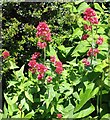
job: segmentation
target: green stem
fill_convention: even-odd
[[[99,120],[100,109],[99,106],[100,94],[99,96],[100,89],[100,87],[97,95],[97,112],[98,120]]]
[[[46,53],[46,46],[44,49],[44,63],[45,65]]]

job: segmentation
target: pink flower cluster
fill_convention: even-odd
[[[57,113],[57,118],[61,119],[62,118],[62,114],[60,112],[58,115]]]
[[[87,51],[87,56],[96,56],[99,52],[100,51],[96,48],[92,49],[94,48],[90,48],[88,52]]]
[[[38,80],[40,80],[44,77],[44,73],[48,70],[48,68],[42,64],[37,63],[36,60],[30,60],[28,64],[28,65],[30,68],[29,69],[33,74],[38,71],[39,72],[38,76]]]
[[[92,30],[92,26],[90,26],[86,24],[84,26],[84,30],[91,31]]]
[[[84,34],[81,39],[84,40],[88,40],[86,39],[90,36],[88,34]]]
[[[37,27],[37,31],[36,36],[42,38],[40,39],[44,41],[45,42],[41,42],[40,40],[38,41],[37,46],[42,49],[46,47],[47,45],[46,41],[47,42],[50,42],[51,40],[51,35],[50,30],[47,24],[45,23],[47,22],[40,22],[38,26]]]
[[[87,8],[83,14],[84,14],[84,20],[88,21],[93,24],[98,24],[98,19],[95,12],[92,8]]]
[[[4,51],[2,54],[3,58],[5,59],[10,56],[10,53],[8,51]]]
[[[99,35],[98,41],[97,39],[96,44],[101,45],[102,45],[104,38],[100,36]]]
[[[83,62],[85,66],[90,66],[90,62],[85,58],[81,61]]]
[[[39,73],[37,77],[38,77],[38,80],[40,80],[44,77],[44,73],[48,70],[47,67],[42,64],[37,63],[36,60],[40,55],[40,52],[35,52],[32,56],[30,61],[29,61],[28,65],[30,68],[29,69],[33,74],[38,71]]]
[[[55,67],[56,67],[55,71],[57,74],[61,74],[63,71],[63,66],[61,61],[56,61],[56,60],[55,56],[51,56],[50,59],[51,62],[54,63]]]

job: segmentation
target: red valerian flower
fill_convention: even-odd
[[[33,60],[37,59],[40,55],[40,52],[36,52],[32,55],[31,59]]]
[[[99,52],[100,51],[96,48],[92,49],[94,48],[90,48],[88,52],[87,51],[87,56],[96,56]]]
[[[60,118],[58,119],[62,118],[62,114],[57,114],[57,118]]]
[[[90,36],[88,34],[84,34],[81,39],[84,40],[88,40],[86,39]]]
[[[102,45],[104,38],[100,36],[99,35],[98,41],[97,39],[96,44],[101,45]]]
[[[50,56],[50,61],[53,63],[55,63],[56,59],[55,56]]]
[[[5,59],[10,56],[10,53],[8,51],[4,51],[2,54],[3,58]]]
[[[37,45],[40,49],[44,49],[47,45],[47,43],[46,42],[42,42],[38,41]]]
[[[90,66],[90,62],[85,58],[82,60],[82,64],[83,62],[85,66]]]
[[[44,73],[40,74],[38,74],[37,78],[39,79],[37,80],[41,80],[44,76]]]
[[[49,69],[47,67],[42,64],[38,64],[37,67],[38,72],[40,73],[44,73]]]
[[[98,18],[96,17],[92,17],[94,18],[89,18],[89,21],[93,24],[98,24]]]
[[[86,24],[84,26],[84,30],[92,31],[90,30],[92,30],[92,26],[90,26]]]
[[[55,63],[54,63],[56,68],[55,71],[57,74],[61,74],[63,71],[63,66],[61,61],[55,61]]]
[[[37,60],[30,60],[28,64],[29,67],[36,68],[38,65],[39,64],[35,61]]]
[[[96,16],[96,15],[95,11],[91,8],[87,8],[84,13],[84,15],[89,16],[87,17],[91,17]]]
[[[91,8],[87,8],[83,14],[84,14],[84,20],[91,22],[93,24],[98,24],[98,17],[97,19],[95,11]]]
[[[52,77],[50,76],[48,76],[47,81],[47,82],[51,82],[52,81]]]
[[[40,22],[38,26],[37,27],[37,31],[36,36],[39,37],[40,37],[44,40],[48,42],[52,41],[51,40],[51,35],[50,30],[47,24],[45,23],[47,22]]]
[[[61,67],[56,67],[55,71],[57,74],[61,74],[63,72],[63,68]]]
[[[62,62],[60,61],[56,61],[55,64],[56,67],[62,67]]]

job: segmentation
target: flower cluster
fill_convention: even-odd
[[[32,55],[31,59],[34,60],[35,60],[40,56],[40,52],[36,52]]]
[[[10,53],[9,52],[5,50],[2,54],[3,58],[5,59],[10,56]]]
[[[37,46],[41,49],[45,48],[47,45],[46,41],[47,42],[50,42],[51,40],[51,35],[50,30],[47,24],[45,23],[47,22],[40,22],[38,26],[37,27],[37,31],[36,36],[40,38],[42,38],[40,39],[44,41],[42,42],[39,40],[37,44]]]
[[[92,8],[87,8],[84,13],[84,20],[88,21],[93,24],[98,24],[98,19],[95,12]]]
[[[86,24],[84,26],[84,30],[89,31],[93,30],[92,29],[92,26],[90,24],[90,26]]]
[[[60,114],[57,114],[57,118],[60,118],[58,119],[62,118],[62,114],[58,113]]]
[[[92,49],[94,48],[90,48],[88,52],[87,51],[87,56],[96,56],[99,52],[100,51],[96,48]]]
[[[63,66],[61,61],[56,61],[56,60],[55,56],[51,56],[50,59],[51,62],[54,63],[55,67],[56,67],[55,71],[57,74],[61,74],[63,71]]]
[[[81,39],[84,40],[88,40],[86,39],[90,36],[88,34],[84,34]]]
[[[101,45],[102,45],[104,38],[100,36],[99,35],[98,41],[97,39],[96,44]]]
[[[83,62],[85,66],[90,66],[90,62],[85,58],[81,61]]]
[[[44,77],[44,73],[48,70],[47,67],[42,64],[37,63],[36,60],[40,55],[40,52],[35,52],[32,56],[30,61],[29,61],[28,65],[30,68],[29,69],[33,74],[38,71],[39,73],[37,77],[38,77],[38,80],[42,79]]]

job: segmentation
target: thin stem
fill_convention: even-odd
[[[46,53],[46,46],[44,49],[44,63],[45,65]]]
[[[99,120],[100,109],[99,106],[100,94],[99,96],[100,88],[99,86],[99,90],[97,96],[97,112],[98,120]]]

